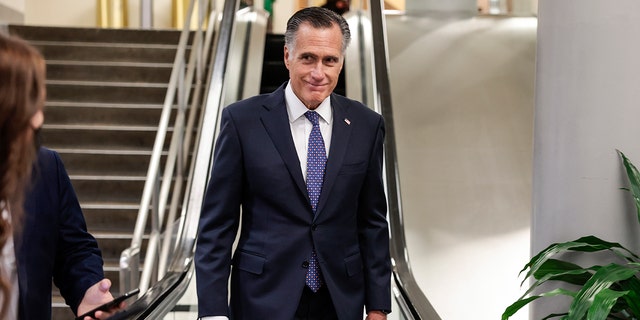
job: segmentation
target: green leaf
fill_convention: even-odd
[[[556,273],[549,273],[545,275],[539,279],[537,279],[523,295],[521,299],[526,296],[533,292],[537,287],[553,278],[563,277],[576,275],[588,272],[588,269],[579,269],[575,270],[570,270],[562,272]]]
[[[630,186],[630,190],[635,202],[638,220],[640,223],[640,174],[637,169],[621,151],[617,150],[621,158],[626,171]]]
[[[540,279],[549,274],[554,275],[547,279],[561,281],[576,285],[583,285],[592,277],[592,273],[573,263],[555,259],[549,259],[543,263],[533,275],[535,279]],[[567,271],[572,271],[575,270],[580,270],[583,272],[577,273],[564,273]]]
[[[598,270],[592,277],[582,288],[578,293],[569,308],[568,320],[579,320],[584,317],[593,303],[595,296],[603,290],[609,288],[613,283],[631,278],[640,271],[640,265],[636,264],[619,265],[617,264],[610,264]],[[599,308],[602,306],[597,306],[594,308]]]
[[[523,307],[529,303],[542,297],[548,297],[560,295],[566,295],[570,296],[575,297],[576,292],[575,292],[560,288],[538,295],[531,296],[526,298],[519,299],[511,305],[505,309],[501,319],[503,320],[507,320],[519,310]]]
[[[625,304],[630,310],[631,313],[637,316],[640,316],[640,282],[637,277],[632,277],[627,280],[620,282],[619,285],[622,290],[626,290],[630,293],[624,296]]]
[[[524,299],[520,299],[515,302],[506,308],[502,315],[501,319],[506,320],[513,316],[516,312],[529,303],[542,297],[543,296],[537,295],[535,296],[531,296]]]
[[[611,311],[612,308],[620,297],[626,295],[629,291],[616,291],[605,288],[601,291],[595,295],[593,302],[591,306],[588,311],[587,320],[606,320]]]
[[[631,262],[635,262],[640,258],[634,253],[620,244],[615,242],[609,242],[598,238],[594,236],[590,235],[591,236],[584,236],[574,241],[577,242],[583,242],[587,244],[585,247],[579,247],[571,248],[571,251],[575,251],[592,252],[605,250],[611,250],[622,258]]]
[[[593,252],[608,250],[628,261],[636,261],[640,260],[638,256],[618,243],[608,242],[593,236],[585,236],[570,242],[558,243],[554,243],[539,253],[530,260],[520,272],[521,273],[528,269],[529,269],[521,284],[523,284],[528,278],[537,273],[539,269],[547,260],[556,255],[570,251]]]

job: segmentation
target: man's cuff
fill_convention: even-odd
[[[371,310],[368,312],[374,311],[378,311],[383,313],[387,315],[391,313],[391,310],[385,310],[377,309],[373,309],[375,310]]]

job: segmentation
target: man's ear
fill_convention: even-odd
[[[287,69],[289,69],[289,63],[290,65],[289,58],[289,51],[287,46],[284,46],[284,62]]]

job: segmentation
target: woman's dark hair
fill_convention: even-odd
[[[5,211],[11,213],[11,221],[0,216],[0,250],[4,247],[7,241],[19,227],[22,218],[24,195],[36,154],[34,146],[34,129],[31,123],[33,116],[44,108],[45,96],[45,63],[41,54],[23,40],[0,32],[0,205],[0,212]],[[0,318],[5,318],[11,293],[11,285],[10,280],[0,276],[0,294],[2,298],[0,302]],[[5,274],[6,270],[0,270],[0,274]]]

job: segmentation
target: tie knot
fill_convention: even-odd
[[[318,125],[319,123],[319,115],[317,112],[313,111],[308,111],[306,112],[305,113],[305,117],[314,125]]]

